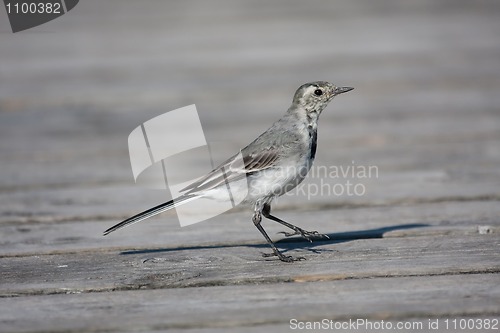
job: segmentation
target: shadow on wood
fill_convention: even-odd
[[[329,233],[325,234],[331,239],[320,238],[316,239],[312,243],[301,237],[293,237],[285,238],[275,241],[284,251],[284,252],[295,249],[303,249],[307,248],[312,250],[315,246],[315,244],[322,244],[329,243],[331,244],[363,239],[383,238],[384,234],[396,230],[400,230],[416,228],[428,227],[428,224],[417,223],[413,224],[405,224],[365,230],[347,232],[333,233]],[[121,252],[122,255],[130,255],[167,252],[189,250],[204,249],[227,248],[239,246],[246,246],[256,248],[270,248],[267,244],[264,243],[260,244],[238,244],[216,245],[211,245],[193,246],[170,248],[148,249],[125,251]]]

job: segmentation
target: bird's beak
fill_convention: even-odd
[[[337,87],[334,91],[334,95],[337,95],[348,92],[354,89],[353,87]]]

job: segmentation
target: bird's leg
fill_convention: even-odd
[[[264,229],[261,224],[262,217],[261,216],[261,212],[259,211],[255,211],[254,216],[253,214],[252,220],[254,224],[264,237],[273,250],[273,254],[263,254],[264,257],[277,256],[281,261],[286,262],[291,262],[305,259],[301,257],[297,258],[293,258],[292,256],[286,256],[278,250]]]
[[[262,213],[265,217],[281,224],[293,230],[293,233],[281,232],[287,237],[296,235],[300,235],[311,242],[313,241],[313,238],[322,238],[331,239],[327,234],[321,234],[316,231],[307,231],[294,225],[280,219],[270,214],[271,208],[270,204],[265,204],[262,209]]]

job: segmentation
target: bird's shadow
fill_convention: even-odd
[[[316,253],[321,252],[314,247],[324,244],[333,244],[365,239],[370,239],[383,238],[385,233],[397,230],[402,230],[416,228],[428,227],[428,224],[418,223],[412,224],[404,224],[364,230],[343,232],[337,232],[322,234],[329,237],[315,237],[312,242],[298,236],[286,237],[274,242],[283,252],[299,249],[304,249]],[[123,251],[119,254],[126,255],[149,254],[156,253],[165,253],[177,251],[190,250],[212,249],[219,248],[227,248],[239,246],[244,246],[262,249],[270,249],[268,244],[263,243],[261,244],[238,244],[198,246],[191,246],[171,248],[147,249]]]

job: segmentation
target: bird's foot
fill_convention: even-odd
[[[297,229],[294,229],[294,232],[279,232],[283,234],[284,234],[285,237],[289,237],[297,235],[299,235],[311,242],[315,239],[330,239],[329,235],[317,233],[319,232],[317,231],[307,231],[303,229],[297,227]]]
[[[306,259],[303,257],[295,257],[283,255],[281,252],[276,252],[278,253],[272,252],[274,253],[264,253],[261,255],[265,258],[276,256],[278,256],[281,261],[286,262],[292,262],[304,260]]]

